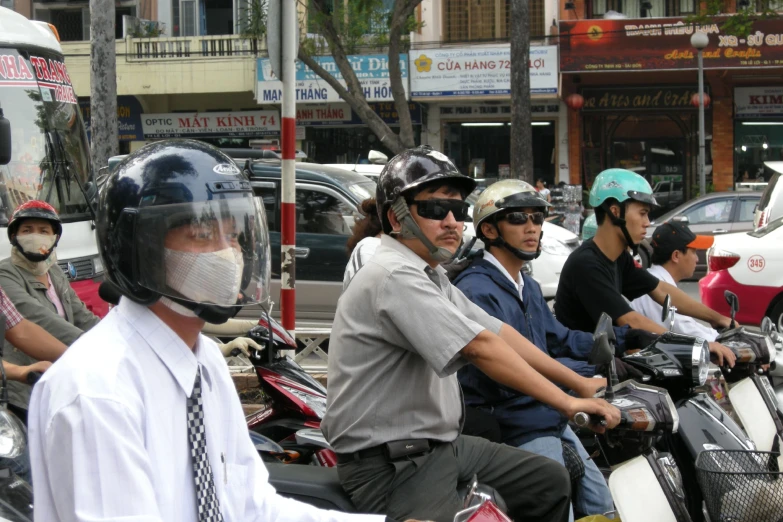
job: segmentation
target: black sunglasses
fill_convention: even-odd
[[[523,225],[527,223],[528,219],[532,220],[533,224],[538,225],[542,225],[545,217],[543,212],[535,212],[530,214],[523,212],[511,212],[500,217],[513,225]]]
[[[455,220],[459,222],[469,221],[469,212],[470,205],[462,200],[448,199],[430,199],[426,200],[415,200],[410,203],[417,205],[417,210],[419,215],[424,218],[434,220],[444,220],[450,212],[454,215]]]

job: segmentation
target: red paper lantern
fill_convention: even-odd
[[[565,101],[568,107],[573,110],[577,111],[581,109],[584,105],[584,97],[579,94],[575,93],[566,97]]]
[[[699,94],[697,93],[692,96],[691,103],[694,107],[699,107]],[[710,102],[711,102],[710,96],[706,93],[704,93],[704,107],[706,108],[710,106]]]

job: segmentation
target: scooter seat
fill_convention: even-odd
[[[280,495],[312,505],[319,508],[351,513],[356,511],[350,499],[341,486],[336,468],[328,468],[313,466],[290,464],[265,463],[269,473],[269,482]]]

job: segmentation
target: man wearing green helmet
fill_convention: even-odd
[[[659,280],[645,270],[636,268],[628,248],[635,254],[650,224],[649,211],[657,204],[649,184],[642,176],[625,169],[613,168],[602,172],[596,177],[590,192],[590,204],[595,209],[597,232],[591,240],[586,241],[570,255],[563,268],[559,282],[554,310],[558,320],[568,328],[586,331],[593,331],[602,312],[606,312],[618,326],[626,325],[656,333],[665,333],[665,328],[633,310],[628,302],[648,294],[655,302],[662,304],[667,294],[680,313],[709,322],[715,327],[729,327],[730,319],[699,303],[675,286]],[[733,365],[734,357],[730,350],[717,343],[710,343],[710,349],[722,366],[725,357],[729,365]]]

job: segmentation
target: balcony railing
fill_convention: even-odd
[[[257,57],[261,51],[266,52],[265,42],[236,35],[218,35],[214,36],[174,37],[139,38],[126,38],[126,55],[129,61],[167,60],[188,59],[210,59],[216,57],[242,56]]]

